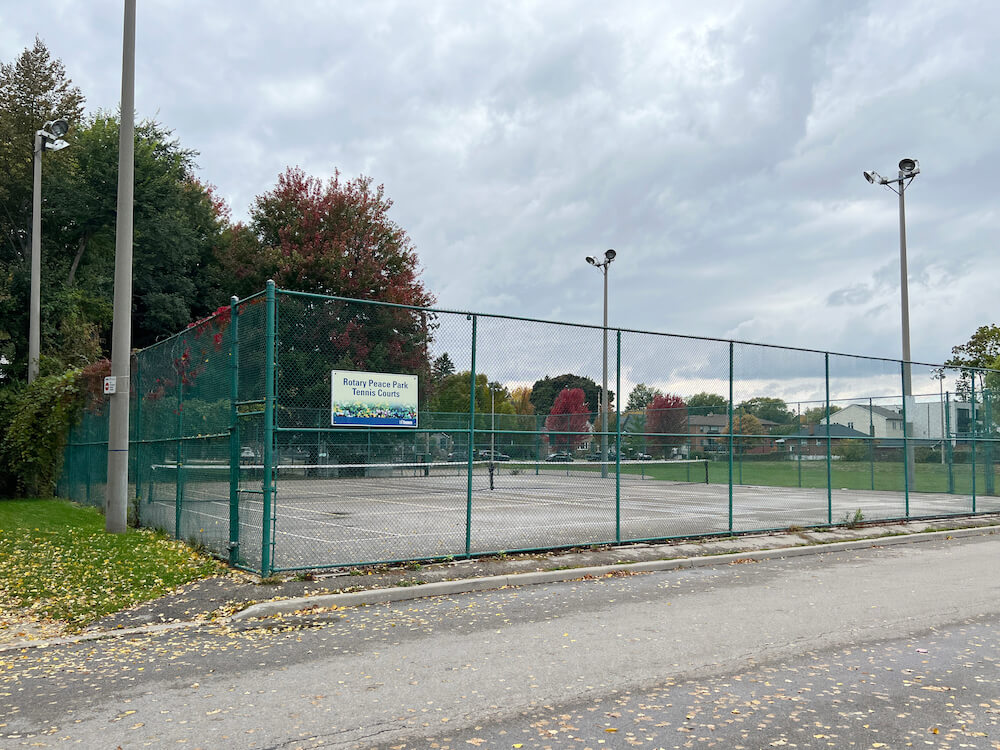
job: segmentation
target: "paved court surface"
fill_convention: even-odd
[[[397,476],[320,478],[293,472],[279,473],[273,521],[275,537],[271,563],[278,569],[411,559],[465,554],[467,542],[467,516],[472,515],[467,547],[474,553],[598,544],[611,542],[805,526],[850,520],[860,511],[864,520],[970,513],[972,497],[939,493],[910,493],[908,502],[903,492],[821,489],[737,485],[732,488],[731,527],[729,485],[663,481],[623,473],[617,503],[614,473],[603,479],[598,471],[565,468],[495,475],[493,490],[486,470],[473,474],[471,505],[468,501],[468,480],[465,473]],[[229,535],[228,482],[214,480],[186,483],[180,537],[198,539],[213,549],[225,550]],[[262,514],[261,493],[248,481],[240,501],[241,551],[251,568],[260,564]],[[154,501],[142,506],[144,523],[174,531],[175,485],[168,483],[153,490]],[[1000,497],[977,497],[977,511],[1000,511]]]

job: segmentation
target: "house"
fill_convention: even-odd
[[[903,417],[901,412],[888,408],[866,404],[852,404],[834,413],[830,417],[831,426],[840,425],[862,433],[862,435],[878,438],[903,438]],[[825,417],[820,424],[826,425]]]
[[[729,419],[728,414],[713,414],[701,415],[689,414],[687,418],[690,445],[689,450],[693,452],[712,453],[728,451],[729,441],[728,433]],[[774,438],[768,437],[762,437],[747,441],[753,444],[742,447],[744,453],[769,453],[775,451],[777,447]],[[778,423],[770,420],[758,418],[763,434],[768,434]]]
[[[785,450],[794,456],[818,456],[825,457],[827,453],[827,427],[825,423],[818,425],[805,425],[796,432],[786,435],[782,439]],[[844,425],[834,423],[829,426],[829,435],[832,440],[832,445],[836,447],[837,441],[847,439],[867,439],[869,434]]]

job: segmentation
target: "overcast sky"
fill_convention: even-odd
[[[136,111],[171,128],[184,146],[199,150],[200,178],[217,186],[237,218],[245,218],[253,196],[271,188],[286,165],[297,165],[315,176],[370,174],[395,202],[392,215],[416,243],[425,282],[442,307],[600,324],[602,279],[583,259],[613,246],[619,254],[610,272],[610,325],[896,357],[900,355],[899,233],[897,196],[862,179],[866,168],[894,177],[900,157],[919,158],[922,172],[906,193],[912,357],[938,363],[980,325],[997,321],[997,165],[1000,140],[1000,7],[989,0],[854,2],[850,0],[585,2],[293,2],[142,0],[137,17]],[[88,110],[115,108],[120,98],[122,3],[35,0],[0,7],[0,58],[9,62],[39,35],[86,96]]]

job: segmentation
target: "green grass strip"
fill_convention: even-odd
[[[116,535],[104,532],[104,518],[96,509],[54,499],[30,500],[0,500],[0,608],[27,610],[33,617],[63,620],[76,630],[102,617],[163,595],[180,585],[223,572],[225,568],[222,564],[158,532],[142,529]]]

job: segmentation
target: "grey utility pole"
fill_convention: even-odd
[[[113,313],[110,416],[109,429],[106,517],[106,532],[123,533],[127,528],[128,461],[129,442],[129,394],[131,351],[132,248],[133,238],[134,148],[134,89],[136,0],[125,0],[123,44],[121,113],[119,141],[119,161]]]
[[[585,260],[603,272],[604,309],[603,322],[603,378],[600,410],[602,419],[601,452],[601,478],[607,477],[608,447],[607,437],[609,420],[608,385],[608,347],[607,343],[608,331],[608,270],[610,263],[616,258],[616,250],[608,249],[605,253],[605,258],[604,262],[598,262],[596,258],[589,256]]]
[[[60,139],[68,130],[68,123],[66,119],[60,118],[46,123],[42,129],[35,132],[33,148],[33,186],[30,273],[29,325],[28,354],[28,384],[37,378],[39,371],[40,347],[40,296],[41,246],[41,174],[42,152],[48,150],[57,151],[70,144]]]
[[[920,171],[918,160],[905,158],[898,163],[898,177],[894,179],[884,178],[873,170],[862,173],[869,183],[885,186],[898,194],[899,206],[900,267],[901,287],[902,369],[904,412],[913,413],[909,316],[905,216],[905,190]],[[907,442],[906,454],[907,466],[906,476],[907,486],[910,490],[914,489],[915,470],[914,461],[914,448],[912,443]],[[907,426],[904,422],[903,429],[906,436]]]

